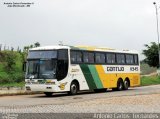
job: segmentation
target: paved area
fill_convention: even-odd
[[[42,94],[32,95],[28,95],[8,96],[4,96],[0,97],[0,113],[90,113],[88,112],[93,113],[102,112],[106,113],[112,112],[123,113],[132,112],[137,113],[141,112],[156,113],[160,113],[160,85],[156,85],[152,86],[149,86],[132,88],[126,91],[108,91],[104,93],[100,93],[84,92],[80,93],[77,95],[73,96],[69,96],[66,94],[55,94],[51,97],[46,97],[46,96]]]

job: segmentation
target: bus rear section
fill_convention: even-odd
[[[75,77],[74,77],[76,80],[76,74],[78,81],[82,80],[87,83],[89,90],[96,91],[96,92],[101,91],[106,91],[106,89],[121,90],[126,90],[130,87],[140,86],[140,68],[139,64],[138,53],[137,52],[125,51],[121,51],[113,50],[115,51],[89,50],[84,49],[82,50],[77,49],[75,50],[71,50],[71,66],[74,71]],[[81,86],[83,90],[83,87]]]

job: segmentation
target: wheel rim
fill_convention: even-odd
[[[120,91],[122,88],[122,83],[120,82],[119,87]]]
[[[71,86],[71,90],[74,95],[77,91],[77,88],[75,84],[72,84]]]
[[[125,80],[125,88],[127,89],[129,85],[127,80],[126,82]]]

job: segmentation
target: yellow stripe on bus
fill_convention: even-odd
[[[108,88],[109,86],[109,80],[107,79],[107,75],[105,73],[102,65],[95,65],[97,71],[100,79],[104,88]]]

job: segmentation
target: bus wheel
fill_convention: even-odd
[[[47,97],[51,97],[53,93],[51,92],[44,92],[44,93]]]
[[[71,84],[69,94],[72,95],[76,95],[79,89],[78,86],[77,82],[74,82],[74,80]]]
[[[124,90],[128,90],[129,86],[129,83],[126,79],[124,82]]]
[[[124,86],[122,79],[121,81],[120,79],[117,83],[117,90],[119,91],[123,90]]]

